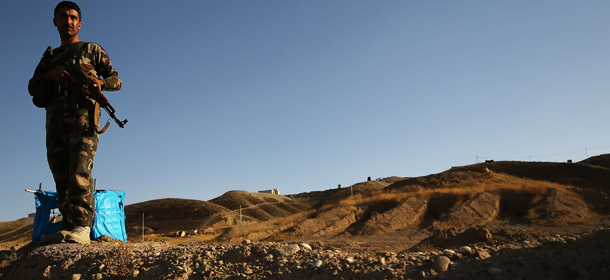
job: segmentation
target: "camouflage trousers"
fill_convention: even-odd
[[[62,228],[69,230],[75,226],[92,226],[94,215],[94,194],[92,173],[93,163],[96,153],[99,137],[97,130],[96,123],[99,116],[99,108],[94,105],[75,110],[68,110],[67,98],[57,98],[47,106],[46,121],[46,135],[47,157],[49,166],[54,178],[59,204],[59,209],[62,214]]]

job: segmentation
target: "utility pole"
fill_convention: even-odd
[[[589,160],[587,148],[585,148],[586,158],[588,164],[589,162]]]

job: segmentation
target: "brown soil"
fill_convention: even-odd
[[[0,275],[7,279],[64,279],[68,276],[89,279],[125,278],[150,279],[250,278],[255,279],[341,279],[402,278],[421,279],[425,277],[453,279],[608,279],[610,263],[610,185],[610,155],[600,155],[580,163],[490,162],[453,168],[445,172],[417,178],[392,177],[376,181],[362,182],[349,187],[286,196],[233,190],[210,201],[179,199],[162,199],[125,206],[129,242],[95,243],[89,246],[67,244],[43,246],[29,243],[32,227],[30,218],[0,224]],[[277,253],[284,244],[308,243],[311,247],[286,256]],[[453,253],[466,244],[479,251],[467,254]],[[440,256],[445,256],[452,262],[448,270],[440,268]],[[185,237],[173,237],[176,230],[192,233]],[[111,254],[128,255],[121,262]],[[142,217],[143,213],[146,235],[142,237]]]

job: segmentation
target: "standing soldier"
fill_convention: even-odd
[[[121,80],[112,66],[105,50],[99,44],[80,41],[78,35],[81,25],[81,11],[78,5],[69,1],[62,1],[55,7],[53,22],[57,28],[61,41],[61,46],[54,49],[49,48],[44,54],[29,82],[28,89],[36,107],[46,108],[46,141],[48,162],[55,181],[60,211],[62,215],[62,230],[54,235],[43,236],[42,241],[49,243],[69,242],[86,244],[90,243],[90,233],[94,215],[94,198],[93,181],[91,173],[99,139],[99,128],[100,106],[95,100],[89,97],[90,93],[86,86],[77,85],[74,78],[66,70],[67,63],[73,63],[94,81],[94,86],[100,90],[115,91],[121,89]],[[69,97],[74,93],[75,85],[82,95],[75,101]]]

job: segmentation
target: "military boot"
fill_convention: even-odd
[[[67,242],[73,243],[88,244],[90,243],[90,227],[76,226],[73,231],[68,234],[65,238],[64,240]]]
[[[41,243],[46,244],[55,244],[64,242],[65,237],[69,234],[70,234],[70,231],[66,230],[62,230],[54,234],[48,235],[43,235],[41,238]]]

